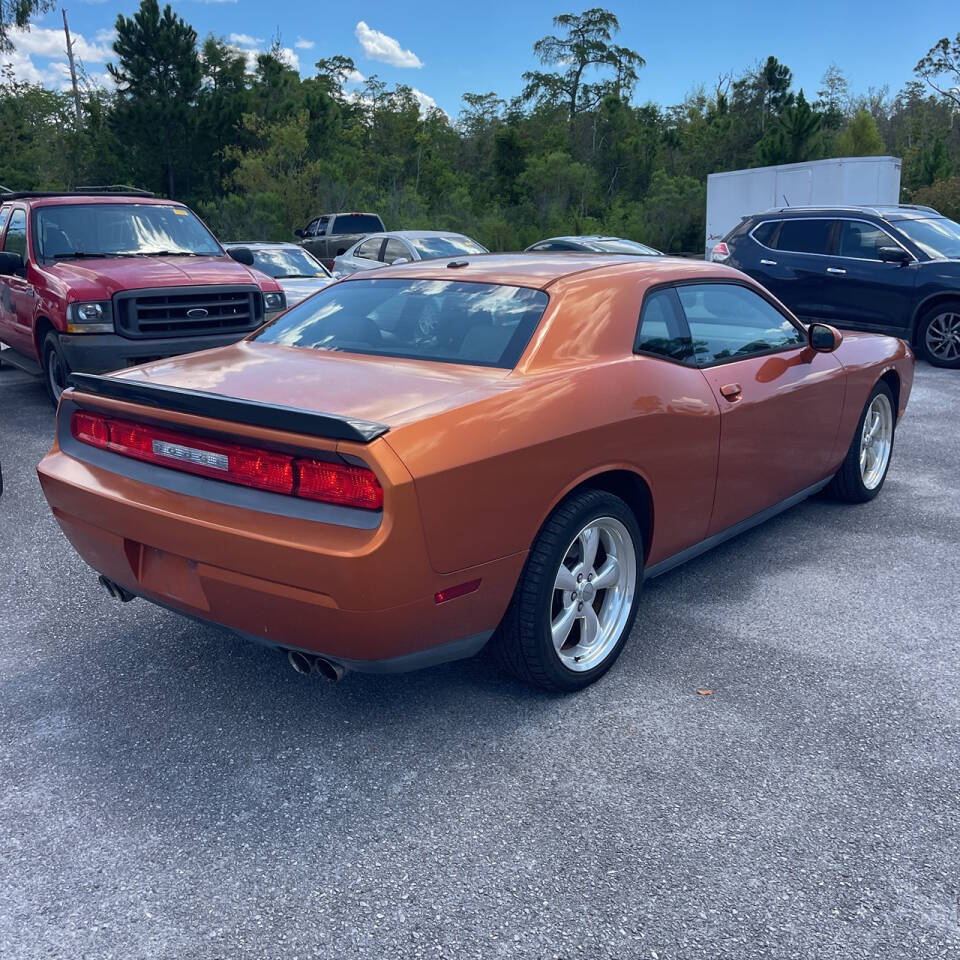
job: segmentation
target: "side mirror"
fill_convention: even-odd
[[[809,345],[815,352],[829,353],[835,351],[840,345],[843,338],[840,331],[829,325],[821,323],[812,323],[808,329],[808,339]]]
[[[15,276],[25,276],[26,270],[22,256],[18,253],[8,252],[0,252],[0,275]]]
[[[880,261],[891,263],[905,264],[910,263],[912,259],[909,253],[901,247],[882,247],[877,250]]]
[[[303,238],[305,234],[304,235],[304,230],[298,228],[294,230],[294,235],[298,238]]]
[[[254,266],[254,259],[253,254],[249,248],[242,247],[228,249],[229,256],[236,261],[246,266],[250,267]]]

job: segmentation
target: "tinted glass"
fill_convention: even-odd
[[[839,256],[859,259],[880,260],[878,250],[883,247],[897,246],[894,240],[884,231],[878,227],[865,221],[843,220],[840,225],[837,253]]]
[[[896,227],[932,258],[960,259],[960,224],[946,218],[922,219],[897,221]]]
[[[5,208],[0,208],[0,234],[2,234],[10,214],[12,208],[8,207],[3,207]]]
[[[391,238],[387,240],[384,252],[384,262],[388,264],[392,263],[396,260],[402,258],[408,260],[413,260],[411,253],[403,242],[395,238]]]
[[[365,214],[345,214],[336,217],[331,232],[333,234],[356,233],[367,233],[380,232],[384,230],[384,226],[379,217],[375,215]]]
[[[472,254],[480,254],[488,252],[483,246],[466,237],[450,236],[452,237],[441,237],[411,238],[410,242],[417,251],[422,260]]]
[[[779,224],[777,221],[767,221],[757,226],[752,232],[754,239],[758,242],[768,247],[773,246],[771,242]]]
[[[603,239],[590,242],[593,247],[602,252],[614,254],[647,255],[660,255],[658,250],[634,241],[619,239]]]
[[[806,342],[806,338],[788,319],[761,297],[749,289],[733,284],[716,283],[683,285],[676,289],[690,329],[695,360],[700,365],[801,345]]]
[[[635,346],[635,351],[655,354],[679,361],[689,361],[692,357],[692,347],[690,338],[677,305],[676,291],[672,289],[657,290],[644,298],[639,329]]]
[[[356,248],[353,256],[359,258],[373,260],[378,260],[381,246],[383,242],[383,238],[379,237],[362,243]]]
[[[186,208],[169,205],[125,204],[77,204],[39,207],[36,214],[39,254],[46,259],[67,259],[78,256],[196,255],[222,256],[221,248],[203,224]]]
[[[254,258],[254,268],[274,278],[319,277],[329,277],[329,273],[323,265],[302,248],[250,248]]]
[[[783,221],[777,241],[777,249],[791,252],[825,254],[829,252],[830,234],[835,221],[824,219],[797,219]]]
[[[464,282],[405,279],[365,279],[333,285],[288,311],[255,337],[264,342],[324,350],[513,368],[539,322],[548,301],[546,293],[528,288]]]
[[[22,209],[17,209],[12,212],[4,241],[3,251],[20,254],[22,258],[26,259],[26,215]]]
[[[304,233],[307,236],[312,236],[316,235],[319,220],[314,220],[305,228]]]

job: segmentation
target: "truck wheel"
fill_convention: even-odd
[[[44,379],[48,395],[54,406],[58,406],[62,393],[68,384],[68,378],[71,371],[61,351],[57,334],[52,330],[47,333],[43,343],[43,351]]]
[[[632,510],[622,499],[602,491],[586,490],[569,496],[545,523],[532,548],[514,596],[494,639],[493,651],[502,666],[522,680],[555,692],[579,691],[601,677],[619,656],[634,624],[642,581],[643,538]]]
[[[933,307],[922,316],[917,327],[916,342],[917,352],[933,366],[955,369],[960,368],[960,301],[951,301]]]

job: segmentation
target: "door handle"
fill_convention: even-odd
[[[763,265],[771,265],[769,266],[777,265],[778,262],[767,259],[761,259],[760,262]]]
[[[740,383],[730,383],[720,387],[720,392],[724,398],[731,402],[733,402],[741,398],[742,390]]]
[[[846,275],[846,270],[844,269],[832,267],[828,267],[826,270],[827,273],[837,275]]]

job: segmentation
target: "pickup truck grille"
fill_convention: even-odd
[[[264,317],[263,297],[259,289],[243,286],[202,286],[130,291],[118,294],[114,297],[116,331],[125,337],[143,339],[231,333],[243,334],[262,324]]]

